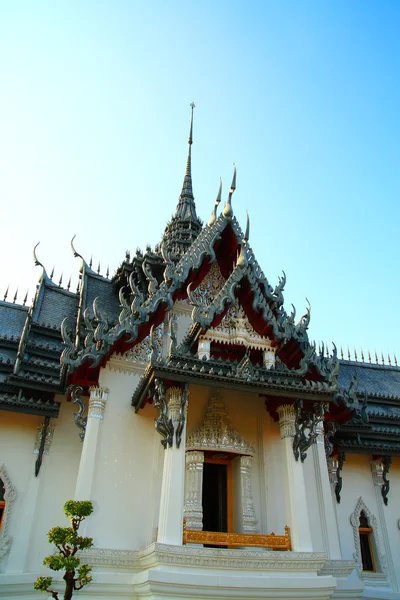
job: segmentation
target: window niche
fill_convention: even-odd
[[[385,558],[381,548],[378,521],[365,504],[362,498],[360,497],[350,519],[353,530],[355,551],[353,555],[356,569],[360,577],[364,580],[371,579],[371,581],[380,580],[380,585],[385,584],[382,580],[386,580],[387,571]]]
[[[8,529],[10,521],[13,503],[16,496],[16,491],[11,482],[6,471],[4,464],[0,466],[0,559],[2,559],[9,551],[11,544],[11,539],[8,533]]]

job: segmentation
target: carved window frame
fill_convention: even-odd
[[[355,563],[355,567],[360,578],[364,580],[367,585],[384,585],[387,578],[387,569],[385,556],[382,550],[378,520],[370,511],[361,496],[360,497],[352,514],[350,520],[353,530],[355,552],[353,556]],[[364,512],[372,532],[369,532],[373,560],[375,568],[374,572],[368,571],[364,571],[362,562],[360,536],[360,512]]]
[[[0,560],[7,554],[10,548],[12,539],[8,534],[9,525],[13,508],[13,503],[16,497],[16,492],[15,488],[12,484],[7,472],[4,463],[0,467],[0,478],[3,483],[5,491],[4,495],[5,509],[2,518],[0,532]]]

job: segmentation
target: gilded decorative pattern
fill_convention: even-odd
[[[183,539],[183,544],[207,544],[220,546],[257,547],[274,549],[279,550],[291,550],[289,527],[285,525],[285,535],[277,535],[273,533],[269,534],[252,534],[217,532],[190,530],[184,528]]]

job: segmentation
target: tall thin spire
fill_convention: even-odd
[[[191,165],[191,147],[193,143],[193,112],[195,105],[192,101],[191,105],[190,127],[188,141],[188,151],[182,188],[177,207],[176,216],[184,220],[197,220],[197,216],[195,208],[192,184]]]
[[[191,167],[191,148],[193,141],[193,111],[195,107],[193,101],[190,106],[191,107],[190,124],[188,142],[188,151],[185,168],[184,178],[182,187],[177,206],[176,211],[166,228],[163,236],[162,243],[173,261],[179,260],[180,256],[185,253],[202,228],[202,222],[198,217],[196,211],[193,193]]]

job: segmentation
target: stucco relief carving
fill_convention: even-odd
[[[10,522],[13,507],[13,503],[16,497],[16,491],[8,475],[4,463],[0,467],[0,478],[3,483],[5,492],[4,496],[5,506],[5,511],[3,515],[0,532],[0,560],[7,554],[10,548],[12,539],[8,534],[8,530]]]
[[[387,570],[386,559],[381,546],[379,526],[377,518],[370,511],[361,497],[360,496],[354,511],[351,516],[350,520],[353,530],[355,551],[353,555],[356,570],[361,578],[377,578],[382,579],[382,574],[386,580]],[[361,511],[363,511],[372,530],[372,534],[373,552],[375,560],[376,573],[367,572],[363,571],[361,552],[359,529],[360,523],[360,517]]]
[[[146,569],[160,565],[168,565],[204,567],[210,567],[218,569],[249,569],[263,572],[280,570],[315,571],[321,570],[326,561],[326,554],[317,552],[278,552],[262,550],[222,549],[204,548],[188,546],[176,546],[154,543],[146,548],[139,550],[127,550],[92,548],[79,554],[91,566],[117,566],[132,569]]]
[[[353,570],[355,565],[353,560],[332,559],[328,559],[325,563],[323,567],[319,570],[318,575],[331,575],[335,577],[347,578]]]
[[[209,401],[204,421],[200,428],[190,435],[187,440],[186,447],[187,451],[192,450],[216,450],[234,453],[244,455],[254,456],[255,450],[252,444],[245,441],[241,435],[232,428],[228,414],[222,399],[218,397],[214,397]]]
[[[280,435],[281,439],[290,437],[294,437],[295,433],[295,414],[293,405],[281,405],[277,407],[279,419]]]
[[[151,345],[150,338],[150,334],[139,343],[125,353],[121,358],[138,364],[145,365],[149,363],[152,350]],[[161,353],[162,341],[164,334],[164,323],[162,323],[157,327],[153,330],[153,337],[154,341],[158,346]],[[119,357],[113,357],[117,359]]]
[[[224,285],[226,281],[221,272],[218,263],[215,261],[211,266],[209,271],[200,284],[192,293],[193,296],[197,303],[201,304],[210,305],[221,289]]]
[[[204,452],[198,451],[186,452],[186,465],[185,488],[185,500],[184,517],[186,520],[186,525],[187,529],[196,530],[202,530],[203,524],[202,493],[203,468],[204,458]]]
[[[35,443],[33,453],[35,454],[39,454],[42,441],[43,433],[44,435],[43,454],[48,456],[55,429],[55,425],[50,425],[46,427],[46,423],[40,423],[37,427],[35,439]]]
[[[255,512],[251,486],[251,479],[252,457],[248,456],[241,456],[240,461],[241,483],[242,505],[242,525],[244,533],[259,533],[258,522]]]
[[[103,388],[95,386],[91,386],[89,389],[90,394],[88,414],[88,418],[94,418],[103,419],[103,416],[109,391],[107,388]]]
[[[211,341],[218,342],[222,344],[232,344],[239,345],[263,351],[264,366],[270,368],[274,366],[275,362],[275,349],[268,338],[263,338],[257,333],[249,322],[243,309],[236,300],[236,303],[230,307],[222,320],[217,327],[208,330],[199,340],[199,345],[202,349],[208,343],[208,347]]]

